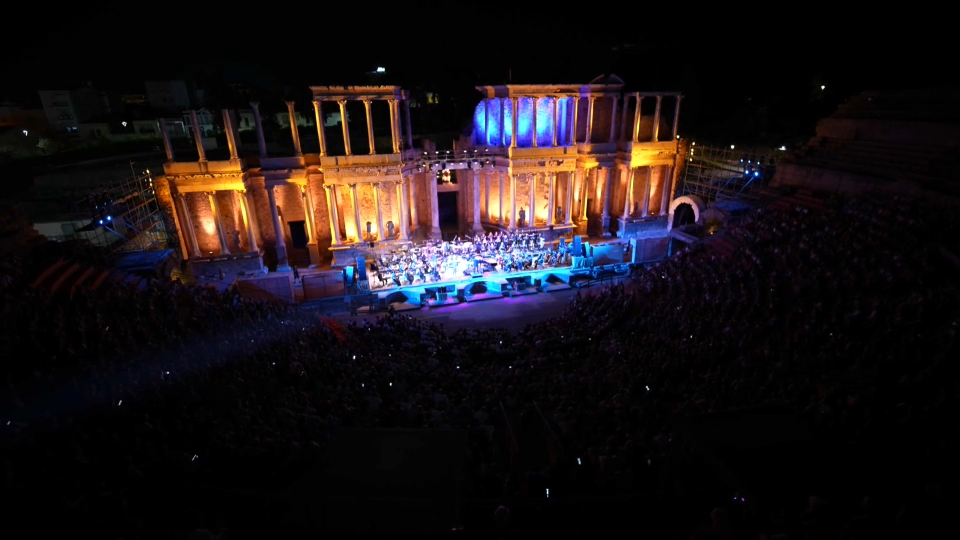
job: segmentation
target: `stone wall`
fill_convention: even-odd
[[[282,302],[290,303],[294,303],[294,296],[292,278],[292,274],[284,272],[285,273],[274,273],[257,277],[242,278],[237,283],[237,287],[241,295],[251,298],[270,299],[278,300]]]
[[[220,255],[220,246],[213,214],[207,194],[200,192],[184,193],[187,205],[193,224],[200,253],[204,256]]]
[[[273,249],[276,244],[271,212],[267,194],[265,188],[258,187],[251,190],[252,205],[257,217],[256,221],[259,246],[265,249]]]

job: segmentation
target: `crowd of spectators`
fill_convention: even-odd
[[[143,496],[157,485],[180,487],[180,496],[194,486],[273,489],[320,457],[336,427],[464,429],[469,439],[467,497],[513,500],[540,497],[547,486],[558,496],[613,496],[671,490],[696,452],[674,431],[674,417],[783,404],[810,421],[822,441],[864,449],[887,444],[910,466],[878,462],[884,482],[850,488],[848,495],[867,501],[862,509],[848,509],[845,499],[811,499],[809,508],[781,508],[769,515],[727,520],[728,510],[718,510],[697,537],[753,538],[785,532],[799,537],[870,538],[877,531],[902,533],[950,514],[931,515],[957,488],[957,383],[955,363],[958,308],[957,270],[935,239],[950,235],[919,200],[834,200],[822,211],[757,209],[726,229],[739,248],[728,258],[700,243],[611,287],[579,294],[555,320],[521,329],[445,331],[442,326],[392,312],[371,323],[327,319],[310,312],[201,287],[156,281],[140,291],[125,286],[55,295],[27,287],[22,261],[8,260],[0,270],[4,363],[2,460],[5,488],[25,509],[37,504],[48,516],[68,516],[69,527],[92,526],[101,537],[134,538],[204,526],[237,529],[232,513],[209,500],[194,513],[168,515],[155,506],[160,495]],[[675,534],[689,537],[695,524],[676,524]],[[39,522],[35,530],[57,524]]]

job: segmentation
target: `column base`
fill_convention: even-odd
[[[320,264],[320,258],[319,247],[316,242],[312,242],[307,244],[307,248],[309,253],[310,263],[309,268],[317,268]]]

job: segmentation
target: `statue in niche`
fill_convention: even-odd
[[[394,222],[393,224],[392,220],[387,222],[386,227],[389,239],[394,237],[396,232]]]
[[[638,201],[634,201],[633,209],[632,212],[631,216],[635,216],[639,214],[640,212],[639,206],[639,202]]]
[[[523,207],[521,207],[518,212],[518,220],[517,225],[518,227],[522,227],[526,226],[526,213]]]

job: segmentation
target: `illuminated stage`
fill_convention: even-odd
[[[572,266],[513,272],[486,272],[482,276],[386,288],[373,291],[374,298],[372,306],[365,306],[357,311],[384,310],[392,307],[396,311],[419,309],[426,307],[434,308],[464,303],[551,292],[587,286],[596,283],[629,276],[630,266],[627,262],[590,267],[585,260],[584,265],[577,267]]]

